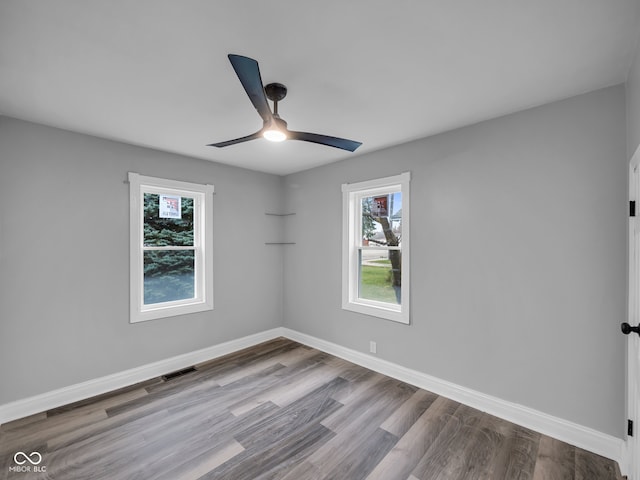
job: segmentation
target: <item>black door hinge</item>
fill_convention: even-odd
[[[636,215],[636,201],[631,201],[629,202],[630,206],[629,216],[631,217],[635,217]]]
[[[633,420],[628,419],[627,426],[627,435],[629,436],[633,436]]]

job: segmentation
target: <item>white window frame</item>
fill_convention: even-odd
[[[405,172],[399,175],[355,183],[342,185],[343,199],[343,245],[342,256],[343,260],[342,277],[342,308],[348,310],[406,324],[410,323],[410,195],[409,187],[410,183],[410,172]],[[368,247],[361,246],[362,227],[361,198],[377,195],[382,195],[394,191],[400,191],[402,195],[402,237],[401,246],[402,258],[401,262],[402,276],[401,305],[359,298],[358,294],[359,278],[359,251]]]
[[[130,185],[130,322],[135,323],[150,320],[205,311],[213,309],[213,236],[212,215],[214,186],[139,175],[130,171],[128,177]],[[194,219],[195,283],[194,298],[146,305],[144,303],[144,251],[151,247],[144,247],[144,193],[155,193],[194,197]]]

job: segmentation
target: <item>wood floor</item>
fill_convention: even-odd
[[[150,479],[177,480],[195,479],[372,480],[500,479],[513,480],[572,479],[579,480],[618,479],[614,462],[415,387],[286,339],[278,339],[197,366],[194,371],[167,380],[161,378],[0,426],[0,479],[116,480]]]

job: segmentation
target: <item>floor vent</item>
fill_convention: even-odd
[[[195,372],[196,370],[194,366],[193,366],[177,371],[161,376],[161,377],[165,382],[192,372]]]

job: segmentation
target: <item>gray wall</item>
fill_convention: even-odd
[[[283,199],[281,177],[234,168],[0,117],[0,404],[124,370],[282,325],[282,249],[263,245],[278,233],[264,211],[280,211]],[[128,171],[180,180],[214,184],[214,255],[215,311],[133,324],[128,323],[129,281],[129,209],[128,185],[124,183]]]
[[[298,213],[288,221],[288,238],[298,243],[285,251],[284,326],[366,353],[371,339],[377,342],[379,357],[478,391],[527,406],[622,438],[623,432],[625,391],[624,372],[625,341],[618,329],[626,314],[626,260],[627,166],[624,86],[616,86],[286,177],[287,208]],[[408,326],[341,310],[341,184],[396,174],[411,170],[412,232],[412,324]]]
[[[630,159],[640,144],[640,45],[635,52],[635,58],[630,70],[626,84],[627,108],[627,124],[628,128],[627,135],[627,152]]]

